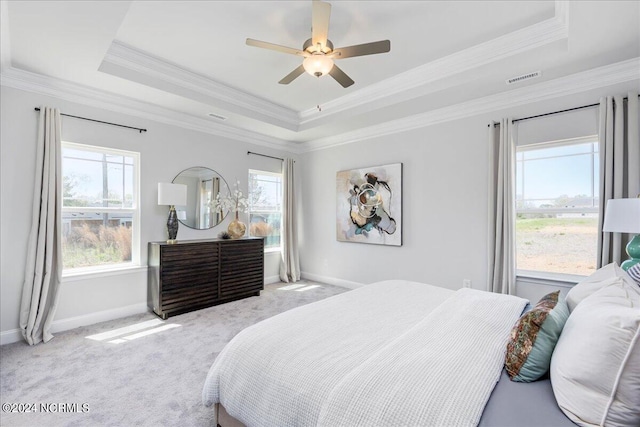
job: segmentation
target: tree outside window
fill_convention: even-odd
[[[249,187],[249,230],[250,236],[265,237],[265,250],[270,251],[280,250],[281,244],[282,197],[282,175],[276,173],[254,170],[249,170],[248,189]]]
[[[137,262],[138,199],[137,187],[138,153],[129,152],[71,143],[62,142],[62,178],[63,182],[62,223],[62,246],[63,268],[66,272],[77,269],[89,270],[97,268],[111,267]]]

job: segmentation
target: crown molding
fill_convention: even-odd
[[[5,69],[0,76],[0,85],[58,98],[81,104],[116,112],[244,142],[297,154],[319,150],[428,126],[440,123],[551,99],[640,79],[640,56],[628,60],[525,87],[410,116],[400,119],[328,137],[300,143],[288,141],[210,121],[108,92],[91,88],[74,83],[13,68]]]
[[[268,123],[294,131],[298,129],[299,120],[298,112],[247,93],[185,69],[127,45],[114,40],[106,54],[99,69],[104,72],[129,79],[148,86],[157,87],[157,82],[162,82],[162,90],[212,105],[221,104],[222,108]]]
[[[0,74],[0,85],[61,99],[89,106],[176,126],[279,150],[294,152],[297,145],[284,140],[196,117],[119,95],[59,79],[14,68],[9,68]]]
[[[413,91],[418,87],[498,61],[554,42],[568,38],[569,2],[565,0],[558,0],[555,4],[555,14],[552,18],[496,38],[433,61],[323,104],[321,114],[315,107],[299,113],[300,129],[312,128],[320,119],[324,120],[329,116],[375,102],[382,106],[394,104],[393,97],[404,92]],[[442,89],[433,88],[426,91],[420,91],[420,96]]]
[[[301,152],[309,152],[338,146],[368,139],[397,133],[472,116],[515,107],[627,82],[636,80],[640,80],[640,56],[628,60],[559,78],[549,81],[492,95],[391,121],[328,137],[306,142],[301,145]]]

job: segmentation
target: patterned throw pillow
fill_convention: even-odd
[[[640,286],[640,263],[638,263],[631,267],[627,270],[627,274]]]
[[[512,329],[510,339],[507,345],[507,352],[505,362],[505,367],[511,380],[519,382],[531,382],[539,379],[548,372],[552,354],[561,332],[570,314],[566,302],[559,298],[559,290],[543,297],[534,308],[521,316]]]

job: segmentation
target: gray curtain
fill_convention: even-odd
[[[47,107],[41,107],[40,112],[36,156],[36,165],[31,224],[26,262],[19,323],[24,338],[31,346],[52,339],[51,326],[56,310],[61,282],[62,265],[61,240],[61,186],[61,126],[59,110]]]
[[[500,124],[491,122],[489,140],[491,149],[490,156],[489,212],[488,285],[492,292],[507,294],[515,294],[516,267],[515,262],[515,154],[514,127],[512,118],[501,119]]]
[[[280,268],[279,272],[280,278],[283,282],[295,282],[300,280],[300,270],[298,252],[298,242],[295,189],[294,184],[294,160],[286,158],[283,163],[283,207],[281,227],[282,250]]]
[[[597,268],[612,262],[620,263],[626,256],[624,248],[630,238],[629,235],[618,233],[603,233],[602,229],[606,204],[609,199],[628,198],[634,198],[640,195],[640,140],[639,131],[640,115],[638,105],[638,92],[630,92],[626,102],[622,95],[610,96],[600,99],[599,122],[600,163],[599,212],[598,255]]]

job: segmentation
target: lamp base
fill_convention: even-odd
[[[640,263],[640,235],[635,235],[629,242],[626,247],[627,255],[631,258],[621,263],[620,267],[625,271],[626,271],[633,266]]]
[[[173,244],[177,242],[176,240],[179,224],[176,213],[175,206],[171,204],[167,224],[168,237],[167,244]]]

